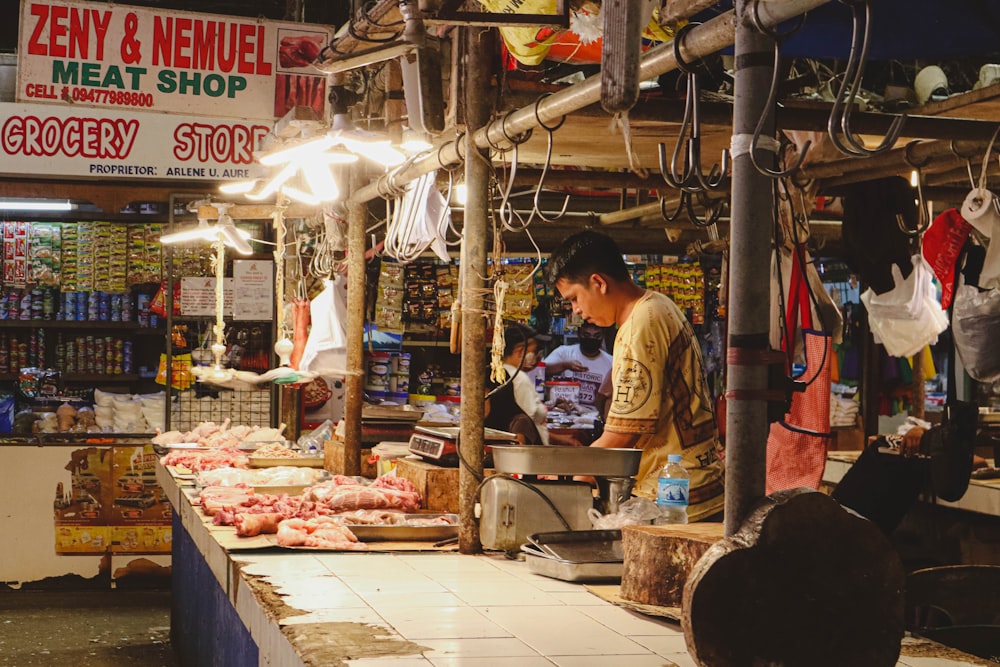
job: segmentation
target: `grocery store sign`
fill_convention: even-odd
[[[274,120],[296,105],[312,106],[322,118],[326,108],[325,75],[310,66],[332,36],[332,27],[175,11],[157,10],[106,3],[53,0],[22,0],[21,4],[16,101],[121,109],[138,109],[169,113]]]
[[[59,107],[49,105],[0,103],[0,173],[21,176],[103,177],[204,180],[244,180],[256,177],[260,166],[254,163],[253,151],[272,128],[272,123],[206,117],[192,118],[162,114]]]

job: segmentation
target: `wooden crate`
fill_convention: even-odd
[[[423,508],[433,512],[459,513],[459,469],[439,466],[416,457],[397,459],[396,475],[411,481],[421,495]],[[492,475],[495,471],[487,468],[483,474]]]
[[[327,441],[324,447],[324,468],[334,474],[344,474],[345,465],[344,467],[345,444],[342,440],[336,439],[332,439]],[[360,451],[361,461],[360,472],[362,476],[369,478],[374,478],[377,476],[376,465],[371,461],[372,455],[372,447],[362,447]]]

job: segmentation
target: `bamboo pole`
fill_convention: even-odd
[[[483,475],[486,362],[486,321],[483,315],[483,278],[486,268],[490,168],[487,155],[478,160],[471,154],[465,164],[465,177],[467,185],[467,201],[465,209],[460,264],[461,334],[461,415],[459,448],[465,464],[460,467],[459,482],[460,510],[459,551],[466,554],[479,552],[482,548],[477,521],[474,512],[480,481]],[[491,113],[489,87],[493,66],[493,32],[482,28],[470,27],[462,29],[464,69],[460,75],[464,80],[466,124],[470,127],[479,127],[487,122]],[[479,150],[468,146],[469,151]]]

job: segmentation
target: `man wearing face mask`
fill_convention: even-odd
[[[579,343],[558,347],[544,359],[547,380],[563,377],[580,383],[579,406],[585,409],[592,409],[602,413],[602,398],[598,391],[605,379],[612,371],[613,357],[601,348],[604,342],[604,328],[585,320],[578,328]]]
[[[519,323],[513,323],[505,327],[503,363],[507,378],[513,378],[494,392],[488,402],[489,411],[484,422],[485,426],[521,434],[526,444],[549,444],[549,434],[545,426],[547,410],[538,396],[531,373],[538,364],[538,342],[550,340],[549,336],[539,334],[532,328]]]

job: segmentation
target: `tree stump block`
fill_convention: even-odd
[[[724,537],[724,526],[720,523],[695,523],[697,524],[624,526],[622,530],[623,552],[624,559],[621,588],[621,598],[644,604],[668,607],[680,607],[683,589],[689,573],[693,566],[711,546]]]
[[[773,493],[753,510],[736,534],[713,545],[691,571],[683,593],[682,621],[689,653],[701,667],[744,667],[754,665],[781,665],[793,667],[895,666],[904,632],[903,613],[904,572],[895,550],[875,524],[842,507],[830,497],[806,488]]]

